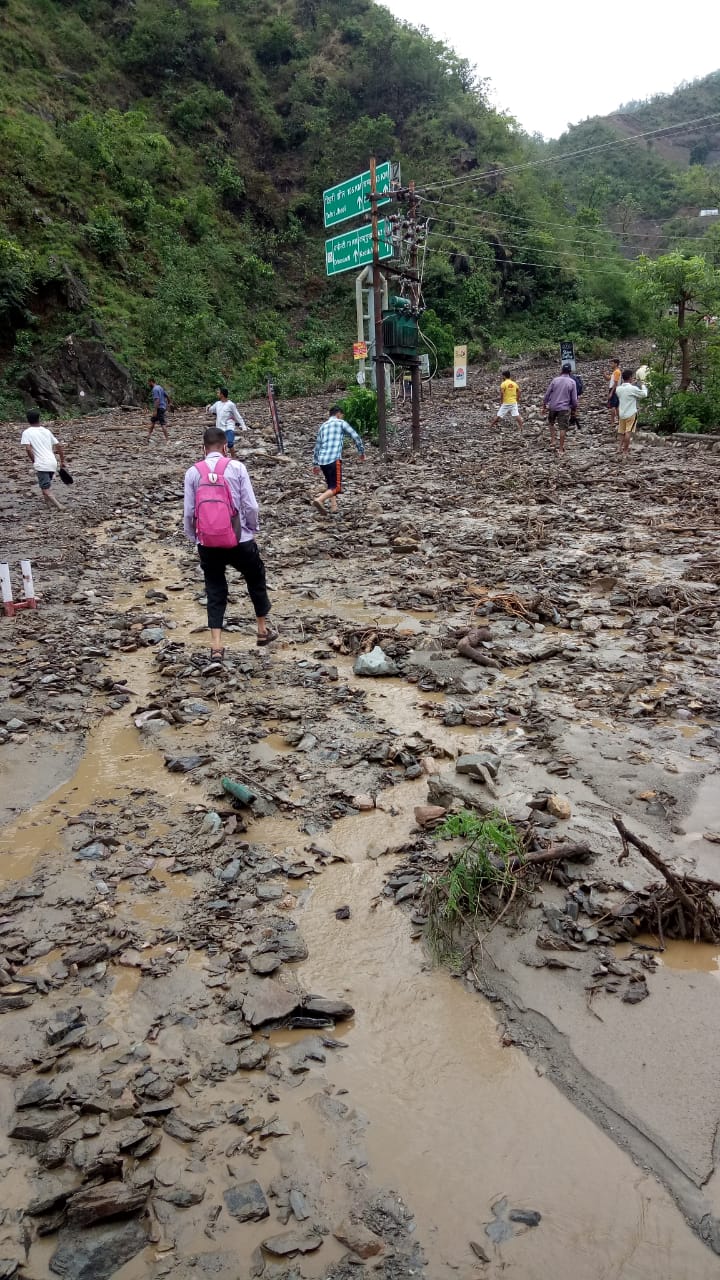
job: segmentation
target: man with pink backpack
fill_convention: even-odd
[[[221,635],[228,597],[227,567],[231,566],[244,577],[257,619],[257,645],[264,646],[276,639],[278,633],[267,624],[267,617],[271,608],[266,588],[265,570],[255,539],[259,527],[258,506],[246,468],[242,463],[228,458],[225,433],[217,427],[210,427],[203,434],[205,458],[187,470],[184,482],[184,531],[187,538],[197,545],[206,585],[208,623],[211,633],[211,659],[221,661],[224,656]]]

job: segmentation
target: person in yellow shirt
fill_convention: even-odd
[[[511,417],[516,419],[521,430],[524,424],[519,412],[520,386],[512,379],[510,371],[506,370],[503,374],[503,380],[500,387],[501,401],[496,417],[492,425],[498,425],[504,418]]]

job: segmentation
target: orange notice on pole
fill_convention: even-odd
[[[353,344],[353,356],[355,360],[361,360],[367,358],[368,351],[367,342],[363,341],[360,341]]]

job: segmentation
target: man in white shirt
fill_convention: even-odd
[[[43,499],[57,510],[62,510],[61,504],[57,501],[51,490],[52,481],[58,469],[58,460],[61,467],[65,466],[63,446],[49,429],[40,425],[40,413],[36,410],[27,411],[28,427],[22,432],[21,443],[25,448],[34,468]]]
[[[235,440],[235,424],[244,432],[248,429],[234,402],[229,399],[229,393],[227,387],[219,387],[218,392],[218,398],[213,404],[206,406],[206,413],[215,415],[217,427],[224,432],[229,452],[232,457]]]
[[[635,430],[638,414],[638,400],[648,396],[647,386],[643,383],[639,385],[634,383],[632,370],[624,370],[622,374],[622,380],[617,388],[618,410],[619,417],[618,426],[619,449],[621,456],[625,456],[629,450],[631,434]]]

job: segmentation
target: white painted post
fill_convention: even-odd
[[[20,560],[22,574],[24,595],[26,600],[35,600],[35,596],[31,565],[30,560]]]
[[[0,587],[2,594],[2,601],[5,613],[12,612],[6,606],[12,606],[13,597],[9,563],[0,563]]]

